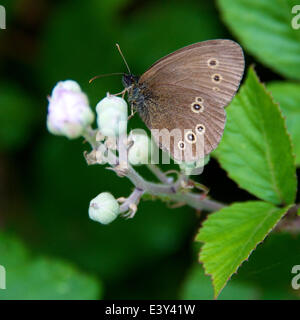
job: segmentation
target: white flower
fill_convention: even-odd
[[[128,157],[129,162],[133,165],[149,164],[150,147],[151,146],[149,137],[148,136],[145,132],[144,130],[139,129],[135,129],[130,132],[128,140],[133,142],[133,145],[129,148]]]
[[[82,135],[83,131],[94,121],[94,115],[89,106],[89,103],[86,95],[82,92],[80,87],[77,82],[70,80],[66,80],[57,83],[53,90],[49,100],[47,123],[48,130],[55,135],[63,135],[71,139],[77,138]]]
[[[98,103],[96,107],[98,128],[104,136],[113,137],[126,133],[127,129],[127,123],[128,115],[127,104],[125,100],[119,97],[113,96],[115,95],[108,95]]]
[[[115,198],[109,193],[108,192],[104,192],[102,193],[101,193],[90,202],[89,213],[89,217],[93,220],[99,222],[103,224],[108,224],[110,223],[117,218],[120,212],[119,211],[119,204]]]

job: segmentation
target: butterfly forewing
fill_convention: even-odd
[[[226,118],[224,107],[231,101],[239,86],[244,70],[244,59],[241,47],[236,43],[230,40],[211,40],[190,45],[172,53],[153,64],[141,77],[139,81],[139,87],[143,88],[144,102],[146,112],[140,115],[150,129],[166,129],[170,131],[174,129],[180,129],[184,146],[175,139],[168,147],[164,142],[160,142],[161,147],[171,153],[176,160],[183,152],[184,161],[193,161],[208,154],[216,148],[223,134]],[[198,139],[204,141],[203,152],[194,149]],[[196,139],[192,136],[187,136],[186,130],[191,130]],[[157,144],[159,138],[155,137]]]

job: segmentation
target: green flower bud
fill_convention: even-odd
[[[113,95],[109,95],[103,99],[98,103],[96,107],[98,128],[104,136],[113,137],[127,133],[127,127],[128,111],[127,104],[125,100],[119,97]]]
[[[107,192],[102,192],[104,193],[101,193],[90,202],[89,213],[89,217],[93,220],[101,223],[102,224],[108,224],[110,223],[117,218],[120,212],[119,211],[119,204],[115,198],[114,199],[113,195]]]
[[[135,165],[148,164],[149,162],[150,150],[151,150],[150,146],[151,146],[149,137],[148,136],[143,130],[135,129],[130,132],[129,137],[129,141],[133,141],[133,145],[129,148],[128,157],[129,162],[133,165]]]
[[[201,159],[197,161],[191,162],[183,162],[179,163],[180,168],[183,173],[187,175],[196,175],[201,174],[205,165],[209,162],[210,158],[210,156],[208,155],[203,159]]]

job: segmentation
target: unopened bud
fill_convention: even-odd
[[[147,134],[143,130],[135,129],[130,132],[128,140],[133,142],[133,145],[129,148],[128,155],[128,159],[131,164],[134,165],[148,164],[149,160],[150,150],[150,140]]]
[[[128,115],[127,104],[125,100],[119,97],[114,96],[109,94],[99,102],[96,107],[98,128],[104,136],[115,137],[126,133],[127,129],[127,123]]]
[[[110,223],[117,218],[120,212],[119,211],[119,204],[117,200],[111,194],[107,192],[102,192],[104,193],[101,193],[90,202],[89,213],[89,217],[93,220],[99,222],[103,224],[108,224]]]
[[[65,80],[57,83],[53,90],[49,100],[47,120],[47,127],[50,132],[56,135],[63,135],[71,139],[77,138],[82,135],[83,131],[94,121],[94,115],[89,106],[87,96],[82,92],[80,87],[77,82],[70,80]]]
[[[198,175],[202,173],[203,171],[204,166],[208,163],[210,158],[209,155],[204,158],[199,159],[198,161],[190,162],[183,162],[179,163],[180,168],[182,172],[186,175]]]

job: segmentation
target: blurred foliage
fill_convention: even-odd
[[[200,265],[194,265],[191,269],[182,290],[181,297],[182,299],[193,300],[210,300],[214,298],[214,292],[210,277],[204,274],[204,272]],[[259,289],[253,286],[233,281],[229,283],[219,296],[217,300],[251,300],[260,298],[260,293]]]
[[[0,86],[0,103],[1,107],[0,112],[0,149],[6,151],[21,148],[26,144],[31,137],[33,126],[37,118],[34,106],[34,103],[30,97],[28,97],[26,91],[16,87],[12,83],[11,85],[2,83]]]
[[[300,62],[299,58],[300,52],[300,36],[299,31],[292,28],[291,23],[293,16],[291,13],[293,7],[300,3],[296,0],[217,0],[224,20],[237,36],[243,46],[248,49],[250,53],[254,55],[265,64],[285,76],[296,79],[300,79]]]
[[[88,167],[81,155],[89,147],[80,140],[74,142],[48,135],[45,127],[47,95],[58,80],[75,79],[88,94],[92,107],[108,92],[119,92],[122,88],[120,77],[102,78],[89,85],[88,80],[96,74],[127,71],[114,43],[119,43],[134,74],[141,74],[156,60],[174,50],[191,43],[214,38],[233,38],[220,19],[220,13],[213,1],[189,1],[90,0],[86,1],[72,0],[5,0],[1,2],[7,8],[7,30],[0,30],[0,158],[0,227],[2,231],[0,241],[0,264],[6,265],[8,280],[6,298],[46,298],[67,299],[101,298],[103,283],[103,298],[121,299],[212,298],[212,289],[201,270],[193,268],[195,260],[192,242],[199,224],[199,220],[191,208],[171,209],[159,201],[143,201],[135,218],[127,221],[119,220],[109,226],[103,226],[88,219],[87,209],[90,200],[102,191],[110,191],[116,196],[127,196],[133,187],[127,180],[118,178],[112,172],[96,166]],[[290,287],[290,270],[300,241],[289,236],[272,235],[251,257],[251,261],[244,264],[220,297],[253,299],[258,298],[288,299],[297,297]],[[263,81],[280,80],[279,76],[260,65],[261,61],[284,75],[297,79],[299,62],[298,45],[284,24],[283,29],[291,39],[286,47],[287,55],[294,59],[289,63],[274,42],[275,37],[262,37],[256,51],[245,25],[245,11],[236,13],[241,17],[241,30],[247,30],[241,34],[232,26],[247,51],[258,58],[258,69]],[[244,193],[228,179],[215,160],[211,160],[200,179],[210,187],[214,197],[228,203],[252,199],[251,195]],[[271,266],[282,256],[287,258],[284,268]],[[144,126],[136,116],[130,123],[131,128]],[[278,3],[267,6],[276,11]],[[10,231],[17,235],[19,240],[10,237]],[[220,6],[227,23],[226,10]],[[252,62],[253,58],[246,56],[247,61]],[[30,248],[30,255],[24,247]],[[246,5],[252,8],[249,0]],[[299,96],[295,93],[295,102]]]
[[[248,261],[244,262],[239,271],[239,274],[234,276],[235,281],[235,277],[243,283],[250,285],[257,285],[260,287],[261,299],[274,299],[278,300],[283,299],[300,299],[299,291],[293,290],[291,286],[291,267],[295,265],[299,264],[300,253],[299,251],[300,239],[299,235],[292,235],[282,232],[280,233],[276,232],[267,238],[262,245],[259,245]]]
[[[283,114],[286,118],[286,123],[288,131],[290,134],[292,139],[294,151],[296,158],[296,165],[299,166],[300,164],[300,125],[299,127],[300,119],[300,114],[299,110],[300,102],[300,84],[298,83],[282,81],[275,81],[267,84],[267,88],[271,91],[275,101],[279,103],[281,109]]]
[[[96,299],[100,297],[100,289],[99,284],[95,281],[96,279],[78,272],[74,267],[58,260],[47,258],[32,258],[21,242],[11,236],[0,234],[0,249],[1,263],[6,267],[6,284],[7,290],[0,290],[0,299],[37,299],[41,300],[52,299],[64,300],[75,299]]]

